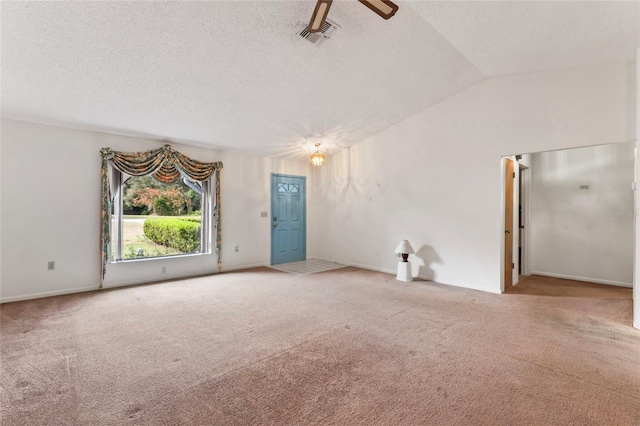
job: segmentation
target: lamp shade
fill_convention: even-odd
[[[408,240],[401,240],[401,241],[395,250],[395,253],[400,254],[413,254],[415,253],[411,245]]]

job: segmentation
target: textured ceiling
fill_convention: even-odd
[[[414,9],[466,57],[487,76],[492,76],[549,70],[623,59],[633,59],[640,44],[640,1],[423,1],[411,2]]]
[[[300,152],[300,145],[321,138],[325,144],[339,147],[353,144],[489,76],[552,69],[634,57],[639,41],[639,2],[403,2],[396,16],[386,22],[356,1],[335,1],[328,17],[342,27],[330,39],[317,46],[295,34],[308,23],[314,1],[111,2],[1,2],[2,117],[168,139],[184,143],[286,156]]]

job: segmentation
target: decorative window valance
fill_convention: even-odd
[[[222,162],[205,163],[190,158],[175,150],[168,144],[159,149],[140,152],[119,152],[107,147],[101,149],[102,163],[101,175],[102,183],[101,243],[101,272],[100,289],[102,287],[109,255],[111,209],[113,201],[109,172],[110,165],[121,172],[134,176],[145,176],[150,175],[160,182],[170,184],[181,178],[183,174],[195,181],[207,181],[215,172],[215,205],[213,211],[213,218],[215,230],[215,249],[218,259],[218,269],[221,270],[221,229],[220,225],[221,213],[220,182],[220,173],[223,167]]]

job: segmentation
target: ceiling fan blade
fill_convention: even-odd
[[[318,0],[314,10],[308,27],[308,31],[312,33],[321,31],[332,3],[333,0]]]
[[[386,20],[394,16],[398,9],[398,5],[388,0],[357,0],[361,3]]]

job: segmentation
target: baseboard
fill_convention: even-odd
[[[537,271],[532,271],[530,275],[537,275],[555,278],[566,279],[570,280],[602,284],[622,287],[633,288],[633,283],[628,283],[609,280],[605,280],[593,278],[585,277],[574,276],[562,274],[552,273]]]
[[[389,269],[376,267],[369,265],[360,264],[321,257],[313,257],[316,259],[339,264],[356,267],[363,269],[386,273],[393,275],[397,275],[397,271]],[[424,276],[418,275],[416,278],[427,281],[431,281],[435,283],[440,284],[461,288],[473,290],[486,292],[496,294],[501,294],[500,290],[495,290],[473,286],[465,285],[454,283],[439,281],[435,281],[429,278]]]
[[[311,259],[323,260],[328,262],[340,264],[342,265],[355,267],[363,269],[386,273],[396,275],[397,271],[384,268],[375,267],[370,265],[366,265],[355,263],[342,261],[323,257],[319,256],[316,256]]]
[[[128,287],[156,284],[172,281],[176,281],[196,278],[213,275],[217,273],[217,272],[212,272],[190,275],[180,275],[174,276],[167,274],[161,277],[147,277],[136,280],[118,281],[105,282],[101,290],[107,290]]]
[[[95,291],[99,290],[97,284],[96,286],[67,289],[44,292],[24,294],[24,295],[13,296],[0,298],[0,304],[20,301],[36,299],[55,296],[86,292],[91,291]]]
[[[0,304],[33,299],[78,293],[99,290],[96,286],[57,290],[53,291],[27,294],[0,298]],[[610,285],[629,288],[633,287],[632,283],[627,283],[614,281],[572,276],[568,275],[543,272],[539,271],[533,271],[532,275],[546,276],[556,278]],[[341,261],[320,256],[314,256],[309,259],[316,259],[339,264],[395,275],[395,270],[357,263]],[[496,294],[500,294],[500,290],[495,290],[456,283],[440,281],[434,281],[436,283],[456,287],[492,293]],[[271,265],[265,261],[260,263],[223,267],[223,273],[227,272],[260,267],[267,267]],[[134,285],[154,283],[159,281],[150,281],[152,282],[130,283],[111,283],[107,288],[111,288],[124,287]],[[169,280],[174,280],[187,279],[196,277],[176,277]],[[418,278],[429,281],[433,281],[429,278],[418,275]],[[640,329],[640,323],[634,322],[634,327]]]
[[[109,283],[104,286],[104,289],[110,289],[131,286],[153,284],[171,281],[175,281],[187,279],[198,278],[206,276],[210,276],[218,274],[217,268],[210,272],[201,273],[203,274],[189,275],[169,276],[160,280],[156,279],[142,279],[134,282],[128,281],[115,282]],[[222,266],[222,273],[265,266],[269,266],[269,263],[261,263],[241,265],[229,267]]]
[[[447,282],[441,281],[434,281],[431,279],[424,277],[418,276],[418,278],[423,279],[428,281],[432,281],[435,283],[461,288],[472,290],[485,292],[495,294],[502,294],[499,288],[496,290],[492,289],[488,289],[484,287],[481,287],[469,285],[464,285],[456,283]]]
[[[223,264],[222,273],[223,273],[227,272],[253,268],[262,267],[266,267],[270,266],[270,263],[266,262],[261,262],[263,263],[259,263],[244,265],[235,266],[229,267],[225,267]]]
[[[170,281],[176,281],[214,275],[218,273],[217,272],[188,276],[168,277],[162,280],[144,279],[133,282],[115,282],[109,283],[101,289],[97,286],[57,290],[53,291],[34,293],[0,298],[0,304],[57,296],[92,291],[108,290],[113,289],[136,286],[142,285],[157,284]],[[269,263],[258,263],[254,264],[241,265],[225,268],[223,267],[222,273],[239,270],[248,269],[259,267],[269,266]]]

